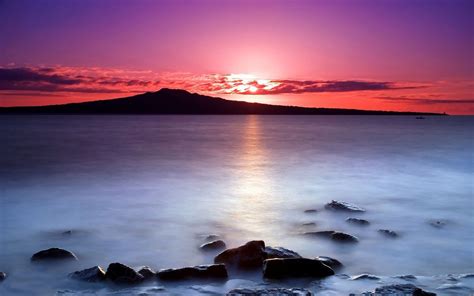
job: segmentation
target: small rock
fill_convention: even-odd
[[[151,279],[156,277],[156,272],[151,269],[150,267],[146,266],[143,267],[138,270],[138,272],[141,276],[142,275],[145,280]]]
[[[270,288],[266,289],[234,289],[230,291],[225,295],[230,296],[313,296],[313,293],[311,291],[301,288],[294,288],[290,289],[282,288]]]
[[[131,284],[139,283],[143,281],[144,277],[140,274],[131,268],[123,264],[119,263],[111,263],[108,267],[106,273],[106,278],[116,283]]]
[[[68,231],[64,231],[63,230],[62,235],[72,235],[72,230],[66,230]]]
[[[343,232],[333,231],[318,231],[314,232],[308,232],[304,233],[304,235],[313,236],[326,237],[338,242],[350,243],[354,243],[358,242],[358,238],[352,235]]]
[[[266,259],[277,258],[301,258],[301,257],[298,253],[288,249],[281,247],[265,247],[264,252],[265,250],[266,255]]]
[[[51,248],[49,249],[40,251],[36,253],[31,257],[31,261],[48,260],[77,260],[77,257],[71,252],[63,249],[57,248]]]
[[[5,272],[0,272],[0,282],[6,279],[7,275]]]
[[[350,278],[353,280],[365,280],[363,279],[372,280],[380,280],[380,278],[374,275],[368,274],[359,274],[361,275],[357,275]]]
[[[305,213],[315,213],[319,211],[316,209],[308,209],[303,212]]]
[[[421,289],[417,287],[412,284],[396,284],[392,285],[389,285],[380,287],[375,289],[374,293],[371,295],[403,295],[424,296],[434,296],[437,294],[424,291]]]
[[[224,264],[214,264],[212,265],[203,265],[199,266],[189,267],[174,269],[170,269],[160,270],[157,274],[160,280],[181,280],[199,278],[217,278],[221,279],[229,277],[228,276],[226,268]]]
[[[404,275],[394,276],[397,278],[410,281],[418,279],[416,277],[416,276],[410,274],[408,275]]]
[[[96,282],[105,280],[105,273],[103,269],[99,266],[95,266],[90,268],[79,271],[74,272],[68,275],[72,278],[78,280],[90,282]]]
[[[325,208],[330,210],[341,211],[360,212],[365,212],[365,209],[359,207],[346,202],[345,202],[333,200],[331,202],[325,205]]]
[[[220,239],[220,236],[216,234],[210,234],[206,236],[205,239],[207,241],[212,241]]]
[[[445,220],[431,220],[433,221],[429,221],[429,224],[434,227],[439,229],[445,227],[447,225],[447,221]]]
[[[379,229],[378,232],[388,237],[394,238],[398,237],[398,234],[394,231],[386,229]]]
[[[271,259],[265,260],[263,269],[264,277],[269,278],[281,278],[304,277],[315,277],[320,278],[329,276],[335,274],[331,268],[320,261],[315,259],[301,258],[280,258],[276,259]]]
[[[209,242],[202,245],[200,247],[201,250],[205,250],[205,251],[221,249],[225,248],[226,246],[225,242],[222,240],[216,240]]]
[[[366,226],[370,224],[370,222],[369,221],[364,219],[354,218],[350,217],[352,218],[347,218],[346,221],[347,222],[351,224],[362,226]]]
[[[265,245],[264,241],[258,240],[260,241],[251,241],[239,247],[226,250],[217,255],[214,259],[214,263],[222,263],[227,265],[236,266],[242,268],[254,268],[261,267],[266,256],[265,250]]]
[[[342,267],[343,265],[341,262],[336,259],[326,256],[319,256],[314,259],[316,259],[333,269],[337,269]]]

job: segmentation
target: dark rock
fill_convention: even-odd
[[[369,221],[364,219],[354,218],[350,217],[352,218],[347,218],[346,221],[347,222],[351,224],[363,226],[366,226],[370,224],[370,222]]]
[[[442,228],[446,226],[447,225],[447,221],[445,220],[431,220],[433,221],[429,221],[429,224],[434,227],[437,228]]]
[[[334,274],[334,270],[317,259],[299,258],[287,258],[285,259],[279,258],[275,259],[269,259],[264,261],[264,267],[263,269],[264,277],[269,278],[280,278],[303,277],[315,277],[320,278],[329,276]]]
[[[361,275],[357,275],[350,278],[353,280],[365,280],[363,279],[372,280],[380,280],[380,278],[374,275],[368,274],[359,274]]]
[[[288,249],[281,247],[265,247],[264,252],[265,250],[266,258],[265,256],[266,259],[279,258],[301,258],[301,257],[298,253]]]
[[[402,275],[396,276],[394,277],[399,278],[405,280],[412,281],[410,280],[415,280],[417,279],[416,276],[409,274],[407,275]]]
[[[265,250],[265,245],[264,241],[251,241],[246,243],[246,244],[236,248],[228,249],[217,255],[214,259],[214,263],[222,263],[227,265],[236,266],[242,268],[254,268],[261,267],[266,256]]]
[[[151,269],[150,267],[146,266],[143,267],[138,270],[138,272],[141,276],[142,275],[145,280],[151,279],[156,277],[156,272]]]
[[[301,225],[306,226],[316,226],[316,223],[314,222],[306,222],[308,223],[304,223]]]
[[[391,238],[395,238],[398,237],[398,234],[394,231],[386,229],[379,229],[378,232],[386,236]]]
[[[205,239],[207,241],[212,241],[220,239],[220,236],[216,234],[210,234],[206,236]]]
[[[0,282],[6,279],[7,275],[5,272],[0,272]]]
[[[437,294],[424,291],[421,289],[417,287],[412,284],[395,284],[393,285],[389,285],[380,287],[375,289],[374,294],[375,295],[403,295],[424,296],[434,296]]]
[[[316,209],[308,209],[303,212],[305,213],[315,213],[319,211]]]
[[[294,288],[290,289],[282,288],[270,288],[266,289],[234,289],[230,291],[225,295],[230,296],[311,296],[314,294],[310,291],[302,288]]]
[[[224,241],[222,240],[215,240],[210,242],[209,242],[202,245],[200,247],[201,250],[206,250],[204,251],[213,250],[222,249],[226,247],[226,245]]]
[[[36,253],[31,257],[31,261],[48,260],[77,260],[77,257],[71,252],[63,249],[57,248],[51,248],[49,249],[40,251]]]
[[[337,269],[342,267],[343,265],[341,262],[336,259],[326,256],[319,256],[314,259],[318,260],[333,269]]]
[[[90,282],[96,282],[105,280],[105,273],[103,269],[99,266],[95,266],[90,268],[79,271],[74,272],[68,275],[72,278],[78,280]]]
[[[331,202],[325,205],[325,208],[330,210],[341,211],[360,212],[365,212],[365,209],[359,207],[346,202],[345,202],[333,200]]]
[[[72,235],[72,230],[66,230],[68,231],[64,231],[63,230],[62,235]]]
[[[354,243],[358,242],[358,238],[352,235],[343,232],[333,231],[318,231],[314,232],[308,232],[304,233],[305,235],[312,236],[326,237],[338,242],[350,243]]]
[[[139,283],[143,281],[144,277],[140,274],[131,268],[127,266],[120,263],[111,263],[108,267],[106,273],[106,279],[110,280],[115,283],[132,284]]]
[[[224,264],[214,264],[212,265],[203,265],[199,266],[189,267],[174,269],[170,269],[160,270],[157,274],[160,280],[181,280],[199,278],[217,278],[221,279],[229,277],[228,276],[226,268]]]

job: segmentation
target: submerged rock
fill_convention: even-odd
[[[445,227],[447,225],[447,221],[445,220],[432,220],[428,222],[430,223],[429,224],[434,227],[439,229]]]
[[[222,240],[215,240],[201,245],[200,248],[200,249],[205,251],[212,250],[222,249],[226,247],[226,245],[224,241]]]
[[[365,212],[365,209],[349,203],[340,201],[332,200],[331,202],[326,204],[325,207],[326,209],[338,211],[342,211],[359,212]]]
[[[368,274],[359,274],[361,275],[357,275],[350,278],[353,280],[365,280],[363,279],[372,280],[380,280],[380,278],[374,275]]]
[[[6,279],[7,275],[5,272],[0,272],[0,282]]]
[[[374,296],[383,295],[402,295],[406,296],[410,295],[417,296],[436,296],[436,294],[425,291],[420,288],[419,288],[412,284],[396,284],[392,285],[389,285],[376,288],[374,292],[368,292],[363,294],[366,295],[370,295]]]
[[[314,259],[316,259],[333,269],[337,269],[343,267],[343,264],[339,261],[336,259],[326,256],[319,256]]]
[[[333,269],[316,259],[300,258],[277,258],[275,259],[271,259],[265,260],[263,269],[264,277],[269,278],[281,278],[304,277],[315,277],[320,278],[329,276],[335,274]]]
[[[416,276],[409,274],[407,275],[403,275],[395,276],[395,278],[397,278],[409,281],[415,280],[417,279]]]
[[[78,260],[76,256],[71,252],[63,249],[57,248],[51,248],[49,249],[40,251],[36,253],[31,257],[31,261],[50,260]]]
[[[319,211],[316,209],[308,209],[303,212],[305,213],[315,213]]]
[[[156,277],[156,272],[149,267],[147,266],[141,267],[138,271],[139,274],[142,275],[145,280],[151,279]]]
[[[264,241],[258,240],[248,242],[244,245],[234,248],[228,249],[224,251],[217,255],[214,259],[214,263],[222,263],[226,265],[236,266],[242,268],[254,268],[261,267],[266,256],[265,250],[265,245]]]
[[[293,288],[289,289],[283,288],[279,288],[257,289],[247,289],[234,289],[230,291],[225,295],[230,296],[311,296],[314,294],[310,291],[302,288]]]
[[[222,279],[228,277],[228,273],[224,264],[214,264],[212,265],[204,265],[191,267],[187,267],[175,269],[169,269],[161,270],[157,273],[158,277],[162,280],[181,280],[199,278],[217,278]]]
[[[386,229],[379,229],[378,232],[386,236],[391,238],[395,238],[399,236],[398,235],[395,231]]]
[[[99,266],[95,266],[90,268],[79,271],[74,272],[69,274],[69,277],[78,280],[90,282],[96,282],[105,280],[105,273],[103,269]]]
[[[131,268],[123,264],[119,263],[111,263],[108,267],[105,275],[106,279],[110,280],[115,283],[132,284],[139,283],[143,281],[144,277],[140,274]]]
[[[330,238],[330,239],[338,242],[351,243],[355,243],[359,241],[358,238],[352,235],[343,232],[335,231],[317,231],[313,232],[307,232],[303,234],[309,236],[325,237]]]
[[[266,259],[277,258],[301,258],[301,257],[298,253],[288,249],[281,247],[265,247],[264,251],[266,256],[265,257]]]
[[[307,223],[303,223],[302,226],[316,226],[316,223],[314,222],[305,222]]]
[[[347,218],[346,221],[347,222],[351,224],[362,226],[366,226],[370,224],[370,222],[368,220],[356,218],[350,217],[351,218]]]
[[[216,234],[211,234],[207,235],[204,239],[207,241],[212,241],[220,239],[220,236]]]

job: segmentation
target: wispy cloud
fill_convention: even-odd
[[[440,99],[424,98],[415,98],[403,96],[398,96],[400,97],[377,97],[376,99],[392,102],[397,103],[398,103],[420,104],[424,105],[447,104],[474,104],[474,99],[452,99],[444,98]]]

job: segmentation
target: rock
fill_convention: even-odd
[[[144,280],[146,280],[151,279],[156,277],[156,272],[151,269],[150,267],[146,266],[144,266],[138,270],[138,273],[143,276]]]
[[[200,248],[202,250],[208,251],[209,250],[213,250],[222,249],[226,247],[226,245],[224,241],[222,240],[215,240],[201,245]]]
[[[65,235],[72,235],[72,230],[66,230],[68,231],[64,231],[60,234]]]
[[[77,257],[71,252],[63,249],[57,248],[51,248],[49,249],[40,251],[36,253],[31,257],[31,261],[50,260],[77,260]]]
[[[325,208],[330,210],[341,211],[360,212],[365,212],[365,209],[359,207],[346,202],[345,202],[333,200],[331,202],[325,205]]]
[[[290,289],[282,288],[270,288],[266,289],[234,289],[230,291],[225,295],[230,296],[311,296],[314,294],[310,291],[302,288],[294,288]]]
[[[319,211],[316,209],[308,209],[303,212],[305,213],[315,213]]]
[[[0,272],[0,282],[6,279],[7,275],[5,272]]]
[[[370,222],[369,221],[364,219],[354,218],[350,217],[352,218],[347,218],[346,221],[347,222],[351,224],[362,226],[366,226],[370,224]]]
[[[304,235],[313,236],[326,237],[338,242],[350,243],[354,243],[358,242],[358,238],[352,235],[343,232],[333,231],[318,231],[314,232],[308,232],[304,233]]]
[[[397,278],[409,281],[415,280],[417,279],[416,276],[409,274],[408,275],[404,275],[394,276]]]
[[[439,229],[442,228],[447,225],[447,221],[445,220],[431,220],[433,221],[429,221],[429,224],[434,227]]]
[[[115,283],[132,284],[139,283],[143,281],[144,277],[140,274],[131,268],[127,266],[120,263],[111,263],[108,267],[106,273],[106,279],[110,280]]]
[[[212,241],[220,239],[220,236],[216,234],[210,234],[206,236],[205,239],[207,241]]]
[[[380,280],[380,278],[374,275],[368,274],[359,274],[361,275],[357,275],[350,278],[353,280],[365,280],[363,279],[372,280]]]
[[[226,265],[236,266],[242,268],[254,268],[261,267],[266,256],[265,250],[265,245],[264,241],[258,240],[247,242],[246,244],[236,248],[228,249],[224,251],[217,255],[214,259],[214,263],[222,263]]]
[[[301,258],[301,257],[298,253],[288,249],[281,247],[265,247],[264,251],[266,255],[265,257],[266,259],[277,258]]]
[[[95,266],[90,268],[79,271],[74,272],[69,274],[69,277],[78,280],[90,282],[96,282],[105,280],[105,273],[103,269],[99,266]]]
[[[392,285],[389,285],[380,287],[375,289],[375,291],[370,295],[403,295],[424,296],[434,296],[437,294],[433,293],[427,292],[419,288],[412,284],[396,284]]]
[[[315,277],[320,278],[329,276],[335,274],[332,268],[331,268],[320,261],[315,259],[301,258],[279,258],[275,259],[269,259],[264,261],[264,267],[263,269],[264,277],[269,278],[281,278],[304,277]]]
[[[215,264],[211,265],[203,265],[199,266],[189,267],[174,269],[170,269],[160,270],[157,274],[160,280],[180,280],[200,278],[216,278],[223,279],[228,277],[226,268],[224,264]]]
[[[316,223],[314,222],[306,222],[308,223],[303,223],[302,226],[316,226]]]
[[[386,229],[379,229],[378,232],[386,236],[391,238],[395,238],[398,237],[398,234],[394,231]]]
[[[316,259],[333,269],[337,269],[343,267],[343,264],[339,261],[336,259],[326,256],[319,256],[314,259]]]

